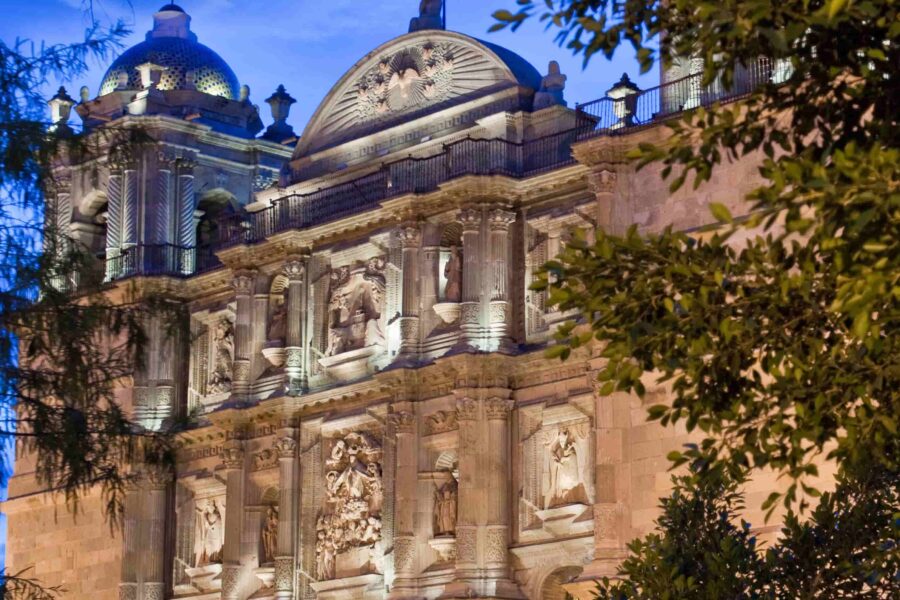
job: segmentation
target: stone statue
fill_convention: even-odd
[[[459,249],[455,246],[451,246],[449,258],[444,269],[444,274],[446,281],[444,292],[444,300],[448,302],[460,302],[461,298],[461,262],[459,254]]]
[[[557,61],[550,61],[547,75],[542,78],[540,90],[535,94],[533,106],[534,110],[538,110],[544,108],[555,105],[566,106],[566,102],[564,99],[564,90],[567,76],[561,73],[559,65]]]
[[[419,16],[411,19],[409,27],[409,32],[431,29],[444,29],[442,14],[443,4],[443,0],[421,0],[419,7]]]
[[[367,435],[360,433],[350,433],[343,438],[336,440],[325,463],[327,469],[325,476],[325,506],[317,521],[316,562],[317,580],[334,578],[335,560],[338,555],[366,547],[373,548],[381,539],[382,521],[381,517],[384,495],[381,467],[382,450]]]
[[[286,303],[282,301],[277,302],[270,319],[267,336],[267,341],[280,341],[284,343],[286,335],[286,320],[287,316]]]
[[[196,508],[197,516],[194,547],[195,565],[200,566],[212,563],[220,563],[222,559],[222,550],[224,543],[224,520],[220,508],[215,499],[209,499],[204,506]]]
[[[457,504],[458,484],[455,478],[451,475],[449,480],[440,487],[435,486],[434,513],[434,536],[455,535],[457,513]]]
[[[273,506],[269,506],[267,510],[262,533],[262,539],[264,554],[264,562],[270,562],[274,561],[277,550],[277,536],[279,517],[279,513],[277,507]]]
[[[372,257],[364,265],[351,269],[345,266],[332,272],[328,322],[328,346],[325,352],[326,356],[334,356],[341,353],[374,345],[383,345],[385,340],[380,321],[384,303],[386,283],[384,274],[385,262],[382,257]]]
[[[214,393],[230,391],[231,387],[234,352],[234,332],[232,323],[228,319],[223,317],[218,323],[214,333],[215,359],[213,370],[209,380],[209,390]]]
[[[550,460],[550,486],[545,498],[545,508],[551,508],[568,504],[587,502],[586,493],[581,478],[579,459],[574,439],[569,430],[564,428],[559,430],[558,434],[549,446]]]

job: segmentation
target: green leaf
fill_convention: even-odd
[[[730,212],[723,204],[715,202],[711,202],[709,206],[712,214],[719,222],[732,223],[733,219]]]

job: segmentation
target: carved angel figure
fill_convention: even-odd
[[[550,461],[550,486],[545,501],[546,508],[587,501],[584,487],[582,483],[578,456],[574,439],[568,429],[560,429],[555,440],[549,445]]]
[[[450,479],[440,487],[435,486],[434,513],[434,532],[435,536],[448,535],[454,535],[455,533],[457,514],[457,503],[458,485],[456,479],[451,476]]]
[[[217,324],[214,335],[215,357],[214,368],[209,380],[209,390],[214,393],[230,391],[231,387],[234,352],[234,332],[232,323],[226,318],[222,318]]]
[[[444,299],[448,302],[459,302],[461,299],[461,264],[458,247],[451,245],[449,259],[445,265],[444,272],[446,282],[444,292]]]
[[[273,506],[269,506],[267,510],[262,533],[262,538],[264,554],[264,561],[269,562],[273,561],[276,555],[277,549],[277,537],[279,517],[279,513],[277,508]]]
[[[197,515],[194,546],[195,564],[197,566],[221,562],[221,554],[224,542],[224,521],[219,507],[215,499],[209,499],[204,507],[196,507]]]

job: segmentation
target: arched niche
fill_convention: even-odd
[[[583,568],[579,566],[565,566],[556,569],[546,576],[541,585],[539,597],[543,600],[566,600],[570,597],[564,587],[565,584],[569,583],[578,577],[582,573]]]
[[[223,220],[243,213],[243,208],[234,195],[223,188],[214,188],[202,193],[199,197],[196,209],[199,216],[197,223],[197,246],[203,248],[214,246],[219,238],[220,227]]]

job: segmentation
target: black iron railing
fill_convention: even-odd
[[[352,180],[310,192],[290,194],[275,201],[267,208],[253,213],[226,216],[217,223],[217,239],[211,246],[199,249],[166,245],[134,247],[109,260],[108,278],[120,278],[137,274],[186,276],[216,268],[221,264],[213,252],[233,245],[258,243],[279,232],[316,226],[375,208],[384,200],[412,193],[426,193],[455,178],[470,175],[501,175],[516,178],[524,178],[575,163],[571,150],[573,143],[600,135],[619,135],[658,123],[696,107],[739,100],[764,83],[777,82],[786,76],[785,67],[775,68],[769,60],[761,59],[736,74],[734,85],[727,89],[717,84],[701,86],[701,74],[693,75],[619,98],[606,97],[576,106],[576,126],[568,130],[521,143],[498,139],[463,139],[443,146],[433,156],[410,157],[382,165],[376,170]]]

